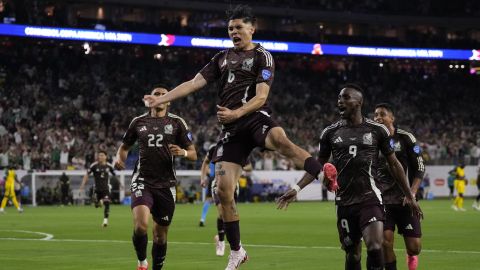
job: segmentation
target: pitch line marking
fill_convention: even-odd
[[[46,233],[42,232],[38,232],[22,230],[0,230],[0,231],[9,232],[17,232],[29,234],[35,234],[40,235],[45,237],[40,239],[36,239],[24,238],[27,240],[36,240],[47,241],[52,240],[54,236],[51,234]],[[0,238],[1,239],[10,239],[8,240],[17,239],[19,240],[23,238]]]
[[[108,240],[76,239],[54,239],[53,235],[45,233],[37,232],[24,231],[14,230],[17,232],[21,232],[32,233],[51,236],[51,238],[47,239],[46,238],[40,239],[18,238],[0,238],[0,240],[27,241],[42,241],[46,240],[50,242],[74,242],[97,243],[120,243],[131,244],[131,241],[121,240]],[[246,247],[263,248],[293,249],[321,249],[336,250],[340,250],[340,247],[324,246],[301,246],[279,245],[250,244],[241,244]],[[480,254],[480,251],[458,250],[446,250],[426,249],[422,249],[422,252],[427,253],[443,253],[466,254]],[[202,242],[185,242],[171,241],[173,242],[168,242],[169,244],[188,245],[214,245],[214,243]],[[404,251],[404,249],[394,249],[400,251]],[[7,230],[10,231],[15,231],[13,230]]]

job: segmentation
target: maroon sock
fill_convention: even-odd
[[[394,262],[386,263],[385,264],[385,270],[397,270],[396,261],[392,261]]]
[[[146,234],[142,235],[138,235],[134,233],[132,237],[132,241],[139,261],[142,261],[146,259],[147,246],[148,242],[148,235]]]
[[[152,266],[152,270],[158,270],[162,269],[166,255],[167,247],[167,243],[161,244],[160,244],[153,243],[152,250],[152,260],[153,264]]]
[[[220,241],[224,241],[225,231],[224,223],[222,219],[221,218],[217,218],[217,229],[219,240]]]
[[[229,241],[230,247],[232,251],[238,251],[240,248],[240,234],[239,221],[235,221],[231,222],[224,222],[226,237],[227,235],[227,240]]]
[[[321,164],[314,158],[312,157],[310,157],[306,159],[304,163],[304,170],[308,173],[316,178],[317,178],[319,173],[321,172],[322,168]]]

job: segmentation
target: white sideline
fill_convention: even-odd
[[[120,243],[131,244],[131,241],[123,240],[110,240],[78,239],[54,239],[52,234],[45,233],[41,232],[25,231],[17,230],[0,230],[0,231],[21,232],[41,235],[46,237],[41,239],[27,238],[0,238],[0,240],[25,241],[38,241],[61,242],[77,242],[100,243]],[[268,248],[291,249],[320,249],[339,250],[340,252],[340,247],[324,246],[301,246],[279,245],[248,244],[244,244],[245,247],[262,248]],[[444,250],[426,249],[422,249],[422,253],[442,253],[465,254],[480,254],[480,251],[458,250]],[[214,245],[214,243],[202,242],[187,242],[169,241],[168,244],[189,245]],[[405,249],[394,249],[399,251],[403,251]]]

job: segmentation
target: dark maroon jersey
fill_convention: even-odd
[[[169,113],[164,117],[152,117],[149,112],[133,119],[128,128],[123,138],[123,143],[129,146],[133,145],[138,140],[139,156],[133,174],[132,183],[138,182],[142,182],[146,185],[155,188],[162,188],[174,186],[176,183],[176,177],[174,165],[174,158],[171,153],[168,146],[170,144],[175,144],[185,149],[192,144],[192,136],[184,120],[179,116]]]
[[[94,178],[94,182],[95,190],[98,191],[106,191],[110,190],[110,175],[115,175],[114,168],[111,164],[107,163],[103,164],[97,163],[99,162],[93,162],[87,171],[88,175],[93,174]]]
[[[328,159],[332,154],[332,162],[336,167],[338,171],[338,179],[339,189],[336,193],[336,204],[342,206],[368,202],[382,203],[381,193],[377,186],[377,171],[379,150],[386,156],[393,153],[389,130],[383,125],[375,122],[369,119],[364,118],[364,120],[360,125],[354,126],[350,126],[343,120],[336,123],[324,129],[321,134],[320,139],[320,145],[319,158]]]
[[[393,147],[397,158],[401,163],[406,175],[408,176],[411,187],[414,178],[418,178],[423,179],[425,168],[422,156],[421,155],[421,148],[416,143],[416,139],[413,134],[401,129],[396,128],[392,137],[393,141]],[[379,165],[378,176],[383,197],[385,204],[402,204],[405,196],[402,190],[398,185],[390,171],[386,158],[382,155],[379,156]]]
[[[240,107],[256,95],[256,84],[264,82],[271,86],[274,78],[274,63],[272,55],[261,46],[257,44],[254,49],[246,51],[238,50],[231,48],[217,53],[205,67],[199,72],[205,79],[209,83],[218,82],[218,95],[220,99],[219,105],[233,110]],[[267,112],[271,112],[266,102],[263,107],[259,109]]]

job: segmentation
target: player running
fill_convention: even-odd
[[[409,270],[415,270],[418,266],[418,255],[421,249],[421,228],[420,219],[417,215],[412,215],[411,209],[407,206],[403,205],[404,195],[402,190],[392,176],[388,163],[383,155],[380,154],[378,174],[379,185],[382,192],[386,213],[386,218],[384,226],[384,242],[383,242],[385,261],[385,270],[397,270],[394,248],[394,236],[395,226],[397,226],[399,234],[403,235],[407,253],[407,263]],[[406,131],[395,126],[395,117],[393,109],[391,105],[386,103],[382,103],[375,106],[374,119],[377,123],[384,124],[392,135],[392,142],[395,155],[400,162],[405,173],[409,175],[410,183],[410,192],[414,197],[425,174],[425,168],[420,148],[416,143],[416,139],[413,134]]]
[[[3,198],[1,202],[0,209],[0,214],[5,212],[4,208],[5,208],[8,201],[9,200],[11,200],[13,204],[16,208],[19,213],[23,213],[23,209],[20,204],[17,200],[15,192],[15,182],[21,185],[21,183],[18,179],[14,167],[10,167],[7,171],[6,169],[5,185],[4,187],[5,189]]]
[[[337,214],[337,227],[342,247],[346,253],[345,262],[345,270],[352,270],[361,269],[361,239],[363,238],[367,248],[367,269],[384,269],[384,259],[382,250],[384,211],[380,190],[376,187],[377,177],[376,167],[379,151],[386,157],[396,181],[402,190],[406,198],[405,202],[411,207],[415,214],[422,215],[421,211],[410,191],[403,168],[395,156],[390,141],[390,133],[385,126],[366,118],[362,114],[363,96],[361,88],[355,85],[347,85],[340,91],[337,104],[342,119],[334,124],[327,127],[321,132],[319,158],[320,163],[325,164],[331,156],[335,167],[339,169],[338,174],[338,187],[336,181],[326,181],[330,190],[336,190],[335,198]],[[295,199],[298,192],[314,180],[311,176],[305,175],[294,188],[288,191],[277,200],[278,208],[285,208]],[[330,169],[326,166],[325,173]]]
[[[102,150],[97,153],[97,162],[92,163],[86,174],[84,175],[83,180],[80,187],[80,191],[83,192],[86,184],[89,178],[89,175],[93,174],[94,178],[94,200],[96,209],[102,205],[104,206],[104,217],[102,225],[104,227],[108,227],[108,221],[110,210],[111,197],[110,192],[110,176],[115,176],[114,168],[111,164],[107,162],[107,152]]]
[[[150,215],[153,219],[153,244],[152,248],[153,270],[158,270],[162,269],[166,255],[167,247],[167,236],[169,225],[171,224],[175,208],[176,192],[175,188],[176,182],[176,175],[174,164],[174,157],[182,157],[192,161],[197,159],[196,151],[192,141],[192,136],[184,120],[180,117],[168,112],[169,103],[163,103],[151,108],[149,112],[133,119],[130,124],[124,136],[123,141],[117,153],[115,166],[120,169],[124,169],[129,149],[138,141],[139,156],[133,173],[131,187],[132,201],[131,205],[134,223],[134,229],[132,239],[138,261],[137,270],[148,270],[148,264],[146,255],[148,239],[147,232]],[[165,85],[154,89],[151,94],[155,96],[165,95],[168,91]]]

